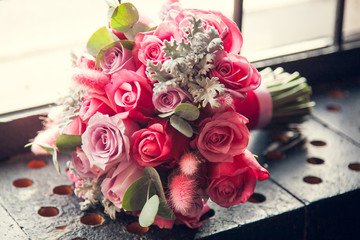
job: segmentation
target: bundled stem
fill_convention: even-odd
[[[267,68],[261,71],[260,73],[262,77],[262,82],[268,89],[271,95],[273,103],[273,116],[270,125],[284,124],[297,123],[302,122],[305,116],[311,113],[312,108],[316,103],[310,99],[312,92],[311,86],[308,85],[306,78],[300,76],[299,72],[295,72],[291,74],[287,72],[285,72],[283,68],[279,67],[274,70]]]

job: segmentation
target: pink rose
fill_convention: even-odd
[[[136,73],[132,71],[125,70],[121,70],[112,75],[111,81],[105,88],[108,97],[112,105],[120,115],[124,118],[129,117],[136,121],[143,123],[147,123],[147,117],[148,117],[154,114],[154,107],[152,103],[152,88],[145,77],[141,76]]]
[[[133,148],[132,149],[132,158],[141,166],[149,166],[154,167],[164,163],[167,166],[173,166],[176,160],[178,160],[181,154],[187,149],[188,139],[183,135],[173,128],[171,126],[169,122],[165,120],[160,119],[156,122],[150,122],[147,128],[141,129],[133,134],[131,140]]]
[[[86,155],[80,148],[76,148],[76,150],[72,153],[72,157],[71,161],[73,166],[76,171],[81,177],[88,178],[95,178],[99,176],[104,172],[98,168],[97,169],[94,165],[91,169],[89,160]]]
[[[65,126],[62,132],[63,134],[74,135],[79,135],[83,134],[86,128],[86,126],[84,122],[82,121],[80,117],[77,117],[70,122],[70,123]]]
[[[118,71],[121,69],[135,70],[135,64],[132,57],[132,51],[125,48],[124,48],[120,42],[115,42],[113,46],[107,49],[104,54],[100,61],[100,65],[103,70],[103,73],[108,74],[113,74],[113,73]]]
[[[224,51],[216,51],[216,57],[213,63],[215,67],[210,71],[210,76],[219,78],[219,80],[235,97],[244,98],[244,94],[248,91],[254,90],[260,85],[261,81],[261,77],[259,73],[253,65],[248,62],[246,58],[243,57],[236,54],[228,53]]]
[[[156,64],[160,61],[164,61],[164,52],[162,51],[163,43],[158,37],[153,35],[149,35],[149,32],[145,33],[138,33],[134,40],[135,46],[134,44],[133,53],[136,60],[137,58],[137,65],[139,66],[142,64],[146,65],[148,60],[152,60],[154,64]]]
[[[210,162],[232,162],[234,156],[238,155],[244,152],[248,144],[250,134],[248,129],[245,124],[249,121],[239,113],[233,112],[216,113],[212,118],[207,118],[200,122],[199,133],[192,143],[193,147],[197,148],[202,155],[204,157]]]
[[[79,111],[79,115],[82,120],[86,122],[97,112],[99,112],[103,114],[107,114],[110,116],[114,115],[116,112],[109,106],[111,105],[109,101],[106,96],[101,95],[93,93],[88,95],[83,98],[83,103]]]
[[[222,41],[223,41],[224,50],[231,53],[238,54],[242,48],[243,39],[239,29],[235,22],[230,19],[226,17],[221,13],[216,11],[207,11],[195,9],[184,9],[179,12],[172,10],[170,11],[164,21],[161,23],[156,31],[156,36],[166,36],[166,31],[175,38],[173,39],[179,40],[177,32],[184,32],[183,27],[189,27],[190,24],[187,18],[193,15],[200,19],[204,22],[205,26],[213,26],[218,32]],[[162,37],[159,38],[163,39]]]
[[[121,162],[117,167],[115,171],[108,177],[104,179],[101,185],[101,190],[105,197],[113,203],[116,207],[122,208],[122,200],[126,191],[131,184],[143,175],[143,169],[139,167],[135,164],[130,161],[128,162]]]
[[[101,113],[95,113],[90,119],[86,130],[82,136],[82,148],[89,160],[91,168],[96,167],[101,169],[106,172],[113,166],[124,161],[129,161],[130,143],[130,136],[139,128],[136,123],[135,123],[129,119],[122,119],[117,115],[110,117],[106,115],[102,115]]]
[[[245,203],[253,193],[256,185],[256,179],[261,181],[267,179],[269,175],[268,171],[259,165],[255,158],[250,151],[246,150],[245,152],[235,157],[233,162],[211,163],[208,164],[208,176],[210,183],[207,190],[211,200],[221,206],[226,208],[241,203]]]
[[[162,113],[167,113],[173,111],[178,105],[182,103],[191,102],[192,100],[192,96],[188,93],[179,88],[173,88],[169,87],[166,92],[163,92],[158,95],[153,95],[152,100],[154,105],[156,109],[157,110]]]

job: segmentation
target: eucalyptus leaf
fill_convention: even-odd
[[[153,195],[150,199],[147,200],[140,214],[139,219],[139,224],[143,227],[147,227],[151,225],[154,221],[157,214],[159,208],[160,200],[158,196],[157,195]]]
[[[155,194],[156,194],[155,186],[154,185],[149,177],[150,176],[143,176],[138,179],[129,186],[124,195],[122,202],[122,206],[125,210],[130,211],[140,211],[143,207],[147,199]]]
[[[174,214],[170,207],[168,206],[167,201],[165,195],[160,177],[155,168],[151,167],[145,167],[144,170],[144,174],[150,178],[156,189],[156,191],[160,198],[160,205],[158,213],[158,216],[169,220],[174,220],[176,219]]]
[[[110,24],[111,28],[115,29],[117,31],[125,33],[128,31],[138,22],[139,18],[139,14],[137,10],[133,4],[126,2],[116,7],[111,17]]]
[[[171,111],[171,112],[159,114],[157,115],[161,118],[165,118],[170,116],[174,114],[174,111]]]
[[[191,104],[187,103],[181,103],[183,104],[179,104],[175,109],[175,114],[180,117],[189,121],[193,121],[199,118],[200,113],[199,109],[195,106]]]
[[[193,129],[190,124],[180,117],[176,115],[173,115],[170,119],[170,123],[174,128],[187,137],[191,138],[193,135]]]
[[[52,157],[53,163],[59,175],[61,174],[60,168],[57,157],[57,152],[55,146],[53,146],[53,150]]]
[[[81,146],[81,135],[74,135],[62,134],[58,136],[55,143],[60,152],[71,153],[74,151],[77,146]]]
[[[87,43],[87,49],[90,54],[95,57],[96,57],[100,50],[103,48],[116,40],[114,36],[106,27],[101,27],[103,28],[98,29],[90,38]]]

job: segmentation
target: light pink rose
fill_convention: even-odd
[[[131,138],[132,148],[132,158],[141,166],[149,166],[154,167],[162,164],[166,166],[173,166],[187,147],[188,143],[188,138],[183,135],[173,128],[168,121],[159,118],[156,122],[151,121],[147,127],[139,130],[133,134]]]
[[[110,117],[106,115],[102,115],[101,113],[95,113],[90,119],[86,130],[82,136],[82,148],[89,160],[91,168],[96,167],[101,169],[104,171],[108,171],[113,166],[121,162],[129,161],[130,145],[130,136],[139,128],[136,123],[135,123],[129,119],[122,119],[117,115]]]
[[[216,113],[213,117],[204,119],[199,126],[199,133],[193,141],[192,146],[199,150],[200,153],[210,162],[232,162],[234,156],[238,155],[244,152],[248,144],[250,134],[246,124],[249,121],[239,113],[233,112]]]
[[[143,77],[132,71],[125,70],[121,70],[112,75],[111,82],[105,87],[106,93],[113,107],[121,116],[123,118],[129,117],[136,121],[141,123],[145,123],[148,121],[147,117],[154,115],[155,110],[152,101],[152,88],[147,79]]]
[[[110,107],[110,103],[106,96],[101,95],[93,93],[93,94],[86,95],[83,99],[83,102],[79,111],[79,115],[81,119],[85,122],[86,122],[97,112],[99,112],[103,114],[107,114],[110,116],[114,115],[116,113],[115,110]]]
[[[163,42],[156,36],[152,35],[152,32],[149,32],[145,33],[138,33],[134,40],[134,43],[133,54],[136,60],[137,66],[144,65],[146,65],[148,60],[150,60],[155,64],[164,60],[164,53],[162,50],[163,46]]]
[[[190,24],[187,18],[193,15],[200,19],[204,22],[205,26],[213,26],[218,32],[222,41],[223,41],[224,50],[236,54],[240,53],[242,45],[243,39],[239,29],[235,22],[230,19],[226,17],[221,13],[216,11],[207,11],[195,9],[184,9],[179,12],[174,10],[170,10],[164,21],[159,25],[154,34],[158,36],[162,39],[169,39],[171,35],[175,40],[179,41],[179,33],[185,34],[183,28],[188,26],[189,28]]]
[[[115,42],[113,46],[107,49],[104,54],[100,61],[100,65],[103,70],[103,73],[108,74],[113,74],[113,73],[118,71],[121,69],[126,69],[135,71],[135,64],[133,59],[131,50],[124,48],[120,42]]]
[[[233,162],[211,163],[208,164],[208,176],[210,183],[207,191],[211,200],[221,206],[226,208],[241,203],[245,203],[253,193],[256,185],[256,179],[261,181],[267,179],[269,175],[268,171],[259,165],[255,158],[249,150],[245,150],[245,152],[235,157]]]
[[[129,186],[135,181],[139,178],[144,175],[142,168],[133,163],[134,162],[128,161],[130,162],[121,162],[117,167],[115,171],[108,177],[104,179],[101,185],[101,190],[105,197],[113,203],[116,207],[122,208],[122,201],[125,193]]]
[[[84,152],[79,148],[77,147],[75,151],[72,153],[71,157],[72,157],[71,161],[73,166],[76,171],[81,177],[88,178],[95,178],[100,176],[103,172],[102,170],[94,166],[90,168],[90,163],[88,158]]]
[[[158,95],[153,95],[152,100],[154,105],[156,109],[157,110],[162,113],[167,113],[173,111],[179,104],[188,102],[192,102],[192,96],[188,93],[179,88],[175,88],[169,87],[166,92],[163,92]]]
[[[261,82],[261,77],[259,73],[253,65],[249,63],[245,57],[240,56],[236,54],[228,53],[224,51],[216,51],[216,57],[213,63],[215,67],[210,70],[210,76],[219,78],[220,82],[225,85],[229,92],[239,98],[244,98],[247,91],[255,90],[259,86]]]

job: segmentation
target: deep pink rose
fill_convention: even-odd
[[[133,163],[134,162],[128,161],[130,162],[121,162],[117,167],[115,171],[108,177],[104,179],[101,185],[101,190],[105,197],[113,203],[116,207],[122,208],[122,202],[124,195],[126,191],[130,185],[144,174],[142,168]]]
[[[76,171],[81,177],[88,178],[95,178],[101,175],[103,172],[102,170],[94,166],[91,169],[89,160],[85,153],[79,148],[75,148],[77,149],[72,153],[71,157],[72,157],[71,161],[73,166]]]
[[[224,51],[216,51],[216,57],[213,63],[215,67],[210,71],[210,76],[219,78],[219,81],[236,97],[244,97],[245,92],[249,91],[254,90],[260,85],[261,81],[261,77],[259,73],[253,65],[249,63],[245,57],[240,56],[236,54],[228,53]]]
[[[269,175],[268,171],[259,165],[252,153],[246,149],[245,152],[235,157],[233,162],[213,163],[208,163],[208,176],[210,183],[208,187],[208,194],[211,200],[221,206],[226,208],[241,203],[245,203],[253,193],[256,185],[256,179],[261,181],[267,179]]]
[[[93,93],[88,95],[83,98],[83,103],[79,111],[79,115],[82,120],[86,122],[97,112],[99,112],[103,114],[107,114],[110,116],[114,115],[116,113],[115,110],[110,107],[110,103],[106,96],[101,95]]]
[[[90,163],[90,167],[96,167],[101,169],[104,171],[108,171],[113,166],[124,161],[129,161],[130,143],[130,136],[139,128],[136,123],[135,123],[129,119],[121,119],[119,115],[115,115],[111,117],[97,113],[90,118],[86,131],[82,134],[82,148],[88,158]]]
[[[166,92],[163,92],[158,95],[154,94],[152,100],[154,105],[156,109],[157,110],[162,113],[167,113],[173,111],[179,104],[188,102],[192,102],[192,96],[188,93],[179,88],[173,88],[169,87]]]
[[[126,69],[135,71],[135,64],[133,59],[131,50],[124,48],[120,42],[115,42],[113,46],[107,49],[104,54],[100,61],[100,65],[103,70],[104,74],[113,74],[113,73],[118,71],[121,69]]]
[[[133,54],[136,60],[137,66],[144,65],[146,65],[148,60],[150,60],[155,64],[164,60],[164,52],[162,51],[163,43],[158,37],[153,35],[149,32],[145,33],[138,33],[134,40],[135,45],[134,46],[133,50]]]
[[[184,32],[183,27],[189,27],[190,24],[187,18],[193,15],[200,19],[204,22],[205,26],[213,26],[218,32],[222,41],[223,41],[224,50],[231,53],[238,54],[242,48],[243,39],[239,29],[235,22],[230,19],[226,17],[221,13],[216,11],[207,11],[195,9],[184,9],[179,12],[173,10],[169,11],[167,16],[163,22],[159,26],[155,34],[162,39],[167,35],[166,32],[175,39],[179,41],[179,35],[175,32]]]
[[[141,166],[149,166],[154,167],[163,164],[166,166],[173,166],[175,162],[179,159],[180,155],[187,149],[188,138],[183,135],[173,128],[168,121],[160,119],[157,120],[159,121],[150,123],[147,128],[141,129],[133,134],[131,139],[132,147],[132,158]]]
[[[233,112],[216,113],[213,117],[204,119],[200,124],[199,129],[199,133],[192,143],[192,146],[198,149],[201,154],[210,162],[232,162],[234,156],[238,155],[244,152],[248,144],[250,134],[246,124],[249,121],[239,113]]]
[[[116,110],[123,118],[129,117],[136,121],[142,123],[146,123],[148,117],[154,114],[154,107],[152,103],[152,88],[145,77],[139,75],[135,72],[126,70],[121,70],[112,75],[111,82],[105,87],[106,93],[112,105]]]

